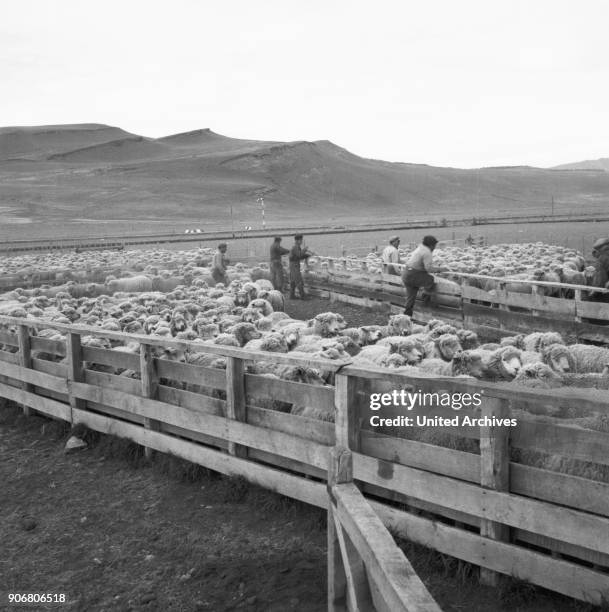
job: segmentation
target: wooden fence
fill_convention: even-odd
[[[536,331],[555,331],[561,333],[568,342],[586,341],[601,343],[609,342],[609,304],[585,299],[592,288],[585,286],[459,273],[448,273],[449,276],[461,278],[462,284],[456,288],[450,283],[442,283],[441,276],[431,305],[422,306],[418,300],[417,319],[424,320],[439,318],[454,322],[489,339],[496,339],[503,336]],[[385,305],[400,313],[404,308],[405,292],[400,276],[382,273],[368,273],[366,261],[353,258],[324,258],[319,259],[317,264],[309,269],[306,275],[307,284],[317,295],[370,307]],[[542,289],[557,288],[574,293],[572,300],[544,295]],[[481,289],[473,284],[481,281],[492,281],[496,288],[491,291]],[[530,293],[511,290],[515,285],[531,285]],[[595,289],[600,294],[608,294],[609,289]]]
[[[508,384],[481,384],[476,380],[408,377],[383,370],[361,370],[348,363],[301,359],[297,357],[114,332],[83,326],[72,326],[0,316],[0,396],[48,416],[132,440],[152,451],[169,453],[225,474],[242,476],[256,484],[329,511],[329,609],[357,609],[356,604],[369,596],[378,609],[432,610],[437,608],[381,525],[410,540],[481,567],[481,579],[492,584],[503,573],[597,605],[609,598],[609,435],[604,428],[586,429],[586,422],[606,423],[609,407],[608,397],[577,389],[560,395],[540,390],[520,390]],[[378,429],[371,422],[370,394],[407,386],[423,392],[484,394],[481,408],[463,407],[457,414],[490,418],[477,427],[432,427],[440,439],[409,437],[408,428]],[[248,373],[248,364],[261,360],[323,369],[335,380],[332,386],[311,385]],[[225,359],[225,370],[170,361],[162,354],[165,347],[214,354]],[[277,402],[334,409],[335,423],[315,420],[275,410]],[[103,337],[114,343],[139,342],[139,354],[87,346],[89,336]],[[456,411],[435,404],[418,409],[418,414],[454,416]],[[501,418],[518,415],[520,427],[493,427],[491,417]],[[42,328],[58,329],[66,338],[62,342],[35,335]],[[404,414],[404,409],[388,408],[382,413],[388,418]],[[539,466],[538,458],[559,459]],[[131,370],[131,377],[118,375],[119,369]],[[584,470],[569,473],[571,464]]]

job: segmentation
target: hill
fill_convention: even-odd
[[[575,172],[570,169],[544,169],[521,166],[467,170],[365,159],[327,141],[270,142],[230,138],[205,129],[154,139],[132,134],[119,128],[98,124],[78,125],[0,128],[0,226],[7,232],[32,230],[36,223],[46,232],[70,232],[74,222],[87,226],[87,231],[114,223],[114,232],[123,227],[142,232],[171,225],[182,227],[187,223],[222,226],[260,225],[261,215],[257,198],[264,195],[267,223],[329,223],[430,217],[461,217],[549,211],[553,198],[556,212],[565,212],[576,207],[590,210],[604,208],[609,200],[609,172]]]
[[[600,158],[595,160],[588,160],[560,165],[555,167],[556,169],[579,170],[601,170],[609,173],[609,158]]]

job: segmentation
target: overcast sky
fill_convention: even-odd
[[[361,156],[397,161],[464,167],[524,164],[542,166],[609,156],[609,2],[598,0],[453,1],[243,0],[145,0],[0,0],[0,126],[93,122],[111,124],[141,135],[155,137],[207,127],[233,137],[283,141],[327,139]]]

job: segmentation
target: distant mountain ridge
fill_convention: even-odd
[[[36,220],[119,219],[201,219],[228,224],[231,208],[237,223],[250,224],[261,216],[257,198],[264,196],[268,214],[273,221],[299,219],[303,222],[329,219],[403,218],[436,215],[474,216],[549,209],[554,201],[556,209],[607,205],[609,201],[609,172],[574,172],[569,163],[553,170],[521,166],[467,170],[362,158],[327,140],[283,142],[240,139],[217,134],[208,128],[153,139],[101,124],[72,125],[0,128],[0,222],[5,209],[12,216]]]
[[[579,170],[601,170],[609,173],[609,158],[600,158],[595,160],[586,160],[578,162],[563,164],[554,167],[554,169]]]

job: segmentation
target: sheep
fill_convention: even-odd
[[[230,333],[236,338],[240,346],[242,347],[246,345],[251,341],[262,337],[262,333],[251,323],[245,323],[241,322],[229,328]]]
[[[439,358],[445,361],[451,361],[456,354],[462,350],[458,337],[456,335],[449,333],[444,333],[435,338],[432,342],[428,342],[425,346],[425,358]]]
[[[483,366],[483,372],[482,379],[495,381],[500,380],[511,380],[516,376],[522,365],[520,359],[521,352],[513,346],[505,346],[492,351],[485,351],[475,348],[473,352],[481,355]]]
[[[273,308],[270,302],[265,299],[260,298],[256,298],[249,303],[248,308],[254,310],[258,311],[264,317],[268,316],[273,312]]]
[[[573,344],[568,347],[570,353],[573,358],[574,367],[572,371],[579,373],[602,373],[609,361],[609,348],[583,344]]]
[[[544,347],[541,351],[541,360],[546,364],[554,371],[561,374],[567,372],[575,370],[576,366],[574,358],[570,347],[568,347],[562,344],[551,344]]]
[[[311,329],[311,333],[324,337],[328,337],[336,335],[347,326],[342,315],[330,312],[325,312],[317,315],[309,322],[309,326]]]
[[[272,332],[257,339],[251,340],[243,347],[248,350],[263,351],[286,353],[288,352],[288,345],[285,337],[283,334],[276,332]]]
[[[106,283],[107,288],[111,293],[122,292],[131,292],[129,293],[152,291],[152,281],[149,277],[141,275],[143,276],[137,276],[125,278],[114,279]]]
[[[397,314],[389,317],[387,325],[383,331],[385,336],[394,336],[409,335],[412,331],[412,322],[410,316],[403,314]]]
[[[550,389],[562,386],[563,380],[561,376],[545,363],[538,362],[532,363],[524,364],[514,377],[511,384],[517,384],[532,388]]]
[[[479,336],[474,332],[470,330],[464,329],[457,329],[456,335],[464,351],[477,348],[480,346]]]
[[[540,352],[543,348],[552,344],[565,344],[560,334],[553,332],[535,332],[525,336],[523,340],[524,349],[528,351],[535,351]]]

